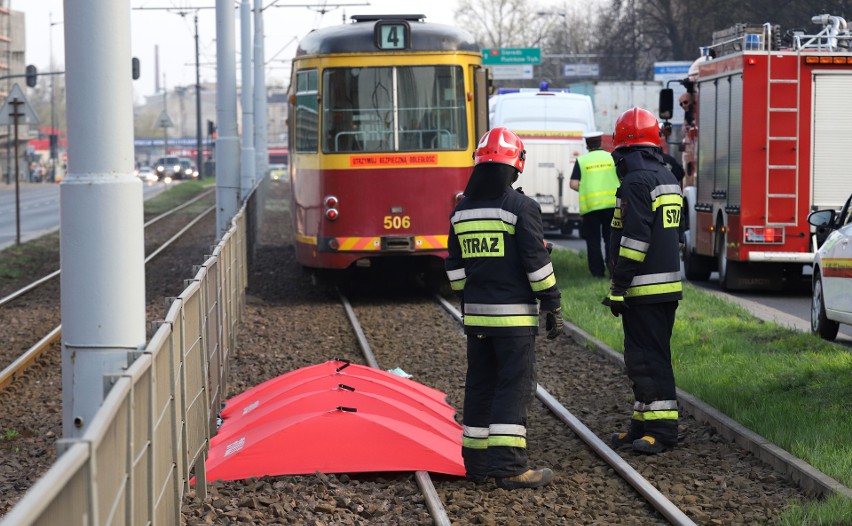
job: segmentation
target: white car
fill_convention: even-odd
[[[850,210],[851,195],[839,213],[834,210],[819,210],[811,213],[808,218],[809,223],[816,227],[816,234],[819,247],[814,259],[812,285],[811,332],[829,341],[836,339],[840,323],[852,325],[852,241],[852,214]]]
[[[159,179],[153,168],[149,166],[141,166],[136,172],[136,174],[143,183],[156,183]]]

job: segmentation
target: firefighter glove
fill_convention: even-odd
[[[611,292],[602,302],[602,304],[608,306],[612,314],[617,317],[629,310],[629,306],[625,303],[623,293]]]
[[[564,321],[562,315],[560,306],[553,310],[545,311],[545,328],[547,332],[546,339],[556,339],[563,331]]]

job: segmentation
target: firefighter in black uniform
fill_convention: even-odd
[[[462,451],[468,479],[481,483],[487,476],[494,477],[497,485],[504,489],[535,488],[549,483],[553,476],[551,469],[530,469],[528,462],[526,446],[528,408],[535,393],[535,337],[538,331],[539,310],[545,313],[547,337],[552,340],[562,332],[563,322],[560,306],[560,296],[549,255],[544,243],[540,208],[537,202],[510,188],[524,167],[525,153],[521,140],[507,128],[497,127],[482,136],[474,155],[474,167],[462,199],[451,214],[446,269],[452,288],[461,295],[467,346],[467,368],[463,414],[464,429]]]
[[[674,374],[672,369],[670,342],[678,302],[682,297],[678,227],[680,223],[682,204],[681,188],[676,178],[667,168],[661,155],[658,123],[653,114],[641,108],[631,108],[617,119],[614,135],[616,170],[622,181],[616,195],[617,203],[612,224],[611,255],[614,264],[610,294],[604,301],[615,316],[621,316],[624,334],[624,360],[635,398],[631,423],[627,432],[612,434],[612,447],[631,445],[635,451],[650,454],[660,453],[675,446],[677,441],[678,412]]]

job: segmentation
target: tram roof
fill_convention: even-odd
[[[375,45],[374,29],[377,21],[405,20],[411,28],[411,46],[403,51],[469,51],[480,53],[481,49],[469,32],[453,26],[423,22],[425,15],[356,15],[351,17],[356,22],[314,30],[302,39],[296,51],[296,56],[348,53],[368,53],[381,51]]]

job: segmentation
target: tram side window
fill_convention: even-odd
[[[318,96],[318,75],[317,70],[298,71],[296,77],[295,110],[295,151],[300,152],[317,152],[318,148],[319,120],[317,94]]]
[[[338,68],[324,70],[323,78],[323,151],[327,153],[452,150],[466,149],[467,145],[466,103],[462,68],[455,66],[396,66],[398,67]]]

